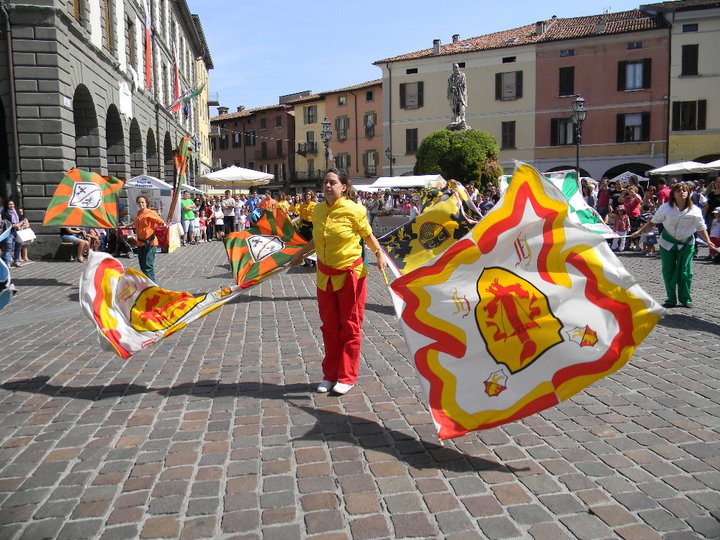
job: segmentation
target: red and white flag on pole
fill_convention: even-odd
[[[147,89],[151,89],[152,85],[152,18],[148,2],[147,0],[143,0],[143,6],[145,13],[145,81]]]

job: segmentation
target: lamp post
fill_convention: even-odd
[[[587,111],[585,108],[585,99],[578,94],[574,98],[571,104],[572,106],[572,119],[575,129],[576,159],[577,182],[580,183],[580,148],[582,136],[582,124],[585,120],[587,115]]]
[[[392,151],[391,147],[387,147],[385,150],[385,154],[387,159],[388,159],[389,167],[390,173],[389,171],[389,176],[393,177],[393,165],[395,161],[394,157],[392,155]]]
[[[326,116],[321,123],[322,129],[320,136],[324,146],[325,166],[326,172],[329,167],[329,163],[330,153],[329,144],[332,138],[332,132],[330,126],[330,122]]]

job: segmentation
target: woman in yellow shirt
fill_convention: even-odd
[[[346,394],[357,382],[365,307],[367,267],[363,264],[361,238],[376,255],[378,268],[383,272],[386,265],[384,256],[368,222],[366,209],[355,201],[355,192],[346,174],[338,169],[329,169],[324,180],[324,201],[315,206],[312,218],[313,238],[291,261],[291,266],[297,266],[308,253],[315,249],[317,256],[317,284],[318,304],[325,351],[323,362],[323,380],[317,388],[318,392],[325,393],[331,390],[339,394]]]
[[[312,223],[314,209],[317,204],[314,199],[314,191],[306,191],[304,194],[304,201],[296,208],[299,216],[298,231],[301,236],[307,240],[311,240],[313,237],[313,221]]]

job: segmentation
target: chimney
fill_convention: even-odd
[[[438,55],[440,54],[441,39],[434,39],[433,42],[433,54]]]
[[[604,33],[604,32],[606,28],[606,22],[604,18],[601,18],[596,21],[596,33]]]
[[[455,43],[459,42],[460,38],[460,35],[458,34],[454,34],[452,37],[452,42]]]
[[[237,106],[237,111],[238,113],[243,111],[245,108],[245,107],[241,105],[242,106]]]
[[[229,109],[228,107],[222,106],[218,106],[218,115],[223,115],[228,113]]]
[[[545,30],[545,22],[543,21],[537,21],[536,23],[536,27],[535,34],[539,36],[544,34]]]

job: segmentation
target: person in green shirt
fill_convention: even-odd
[[[193,211],[196,207],[188,191],[182,191],[181,208],[181,219],[183,230],[183,235],[181,239],[181,244],[185,245],[186,241],[191,244],[195,244],[192,226],[195,216]]]

